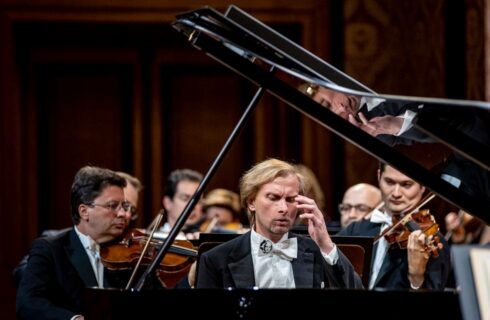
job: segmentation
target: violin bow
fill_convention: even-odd
[[[151,230],[150,234],[137,262],[134,268],[130,278],[125,289],[125,290],[129,290],[131,287],[132,282],[133,284],[133,280],[139,268],[144,256],[146,253],[148,249],[149,245],[153,238],[153,236],[157,228],[160,224],[163,218],[164,214],[164,210],[162,209],[157,215],[150,225],[151,226]]]

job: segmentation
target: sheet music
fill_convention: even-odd
[[[470,250],[470,256],[474,282],[481,318],[482,319],[490,319],[490,248],[474,248]]]

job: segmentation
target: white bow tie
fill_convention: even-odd
[[[291,261],[297,257],[297,238],[290,238],[278,243],[273,243],[269,240],[265,240],[265,239],[260,242],[258,253],[259,256],[273,255],[274,254],[285,260]]]
[[[370,221],[370,222],[375,223],[381,223],[390,226],[393,224],[391,216],[378,210],[374,210],[371,216]]]

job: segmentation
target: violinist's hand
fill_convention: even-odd
[[[310,236],[324,253],[329,254],[334,247],[334,244],[329,236],[323,214],[313,199],[300,195],[295,198],[298,203],[297,207],[301,213],[299,217],[308,221],[308,231]]]
[[[407,248],[408,260],[408,278],[413,288],[417,288],[421,287],[424,281],[426,268],[430,255],[426,247],[426,242],[432,240],[427,238],[425,234],[420,230],[416,230],[409,235],[408,240]]]

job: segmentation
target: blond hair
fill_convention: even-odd
[[[286,177],[290,175],[295,175],[299,181],[300,187],[299,194],[304,195],[305,187],[304,177],[299,172],[296,166],[282,160],[271,158],[258,163],[255,165],[244,174],[240,180],[240,192],[241,204],[246,210],[249,219],[250,225],[253,225],[255,221],[255,212],[252,212],[248,207],[248,201],[255,198],[259,190],[263,185],[268,183],[279,177]]]

